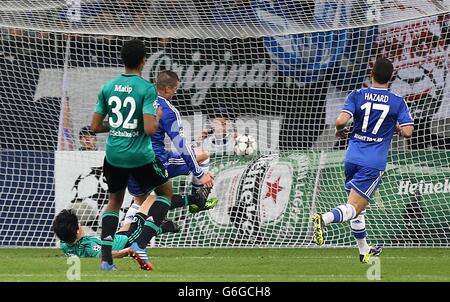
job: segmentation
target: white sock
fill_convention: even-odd
[[[327,225],[331,223],[340,223],[353,219],[356,215],[356,211],[353,205],[349,204],[344,204],[346,205],[341,205],[322,215],[322,218],[326,226]]]
[[[125,217],[122,223],[122,226],[133,222],[133,219],[135,215],[138,211],[140,207],[140,206],[134,203],[132,203],[127,211],[125,215]]]
[[[369,252],[370,248],[370,247],[367,243],[366,238],[367,236],[365,226],[365,211],[362,211],[355,219],[351,220],[350,225],[351,225],[352,233],[355,238],[356,239],[359,251],[360,254],[363,255]]]
[[[191,179],[193,190],[194,191],[200,190],[199,189],[203,186],[200,180],[201,179],[199,179],[193,175],[192,176],[192,181]],[[205,173],[208,173],[209,171],[210,158],[206,159],[206,160],[199,164],[200,169]]]

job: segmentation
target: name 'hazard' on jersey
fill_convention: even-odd
[[[349,94],[341,111],[350,114],[353,118],[353,130],[349,137],[350,139],[346,155],[345,161],[363,166],[385,171],[389,151],[390,143],[398,121],[400,126],[413,125],[414,123],[407,105],[403,97],[397,95],[384,88],[370,88],[356,90]]]

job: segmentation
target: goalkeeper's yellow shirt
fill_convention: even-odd
[[[124,168],[132,168],[142,166],[150,163],[155,160],[155,154],[153,151],[150,137],[144,133],[143,114],[149,114],[156,115],[155,102],[157,98],[157,92],[155,86],[138,75],[130,74],[123,74],[104,84],[98,96],[95,112],[104,116],[109,115],[109,120],[110,131],[106,143],[106,158],[109,163],[114,166]]]

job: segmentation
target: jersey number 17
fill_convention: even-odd
[[[367,102],[361,106],[361,109],[366,111],[365,112],[363,121],[362,130],[363,132],[367,132],[367,129],[369,121],[370,114],[372,109],[375,110],[380,110],[383,112],[382,113],[377,122],[372,132],[372,134],[377,134],[382,124],[386,117],[389,112],[390,107],[389,105],[379,104],[378,103],[372,104],[371,102]]]

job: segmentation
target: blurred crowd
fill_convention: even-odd
[[[57,32],[47,32],[28,29],[0,27],[0,114],[4,117],[0,123],[0,137],[7,139],[1,141],[1,147],[8,149],[20,148],[18,137],[30,142],[30,148],[42,148],[55,149],[60,110],[60,98],[33,100],[41,69],[60,69],[67,63],[69,67],[121,67],[119,51],[126,36],[115,36],[101,33],[126,32],[127,28],[139,29],[154,26],[176,26],[195,25],[195,20],[199,20],[199,24],[239,22],[254,19],[253,0],[141,0],[92,0],[81,2],[80,6],[62,7],[58,10],[48,12],[48,19],[57,29],[73,27],[79,34],[67,34],[68,30]],[[282,124],[280,147],[286,149],[309,149],[328,126],[325,122],[325,104],[331,77],[341,71],[330,69],[328,77],[320,81],[302,86],[290,86],[288,91],[284,85],[285,78],[279,77],[272,86],[263,88],[234,85],[230,88],[211,89],[200,110],[214,118],[217,114],[214,110],[225,104],[233,117],[250,113],[254,115],[281,114],[286,122]],[[171,38],[144,38],[152,54],[163,48],[165,54],[184,68],[193,64],[193,51],[205,54],[198,66],[204,66],[212,61],[224,64],[224,48],[231,55],[225,64],[234,63],[249,66],[260,64],[261,60],[270,61],[261,38],[235,39],[231,41],[223,39],[172,39]],[[415,149],[435,148],[450,149],[450,139],[437,134],[431,119],[444,102],[448,102],[448,96],[441,98],[443,89],[438,98],[423,94],[405,96],[415,114],[414,118],[418,126],[415,137],[408,141],[408,147]],[[450,16],[440,18],[441,38],[426,33],[423,44],[433,45],[442,40],[447,48],[450,43]],[[184,115],[191,115],[199,110],[191,106],[190,97],[195,92],[183,88],[177,97]],[[292,10],[307,17],[313,15],[314,1],[301,0],[292,2]],[[35,145],[29,138],[46,136],[49,142],[45,145]],[[234,99],[241,94],[245,94],[247,102],[232,101],[224,104],[224,99]],[[372,49],[360,57],[369,58],[376,50]],[[37,121],[37,114],[48,120],[47,124]],[[334,147],[338,149],[347,147],[343,140]],[[65,63],[66,47],[70,46],[70,56]],[[430,82],[436,81],[429,72]],[[272,99],[267,95],[277,95],[277,99]],[[242,52],[243,46],[252,51]],[[96,28],[96,34],[87,34]],[[356,37],[354,45],[359,45]]]

